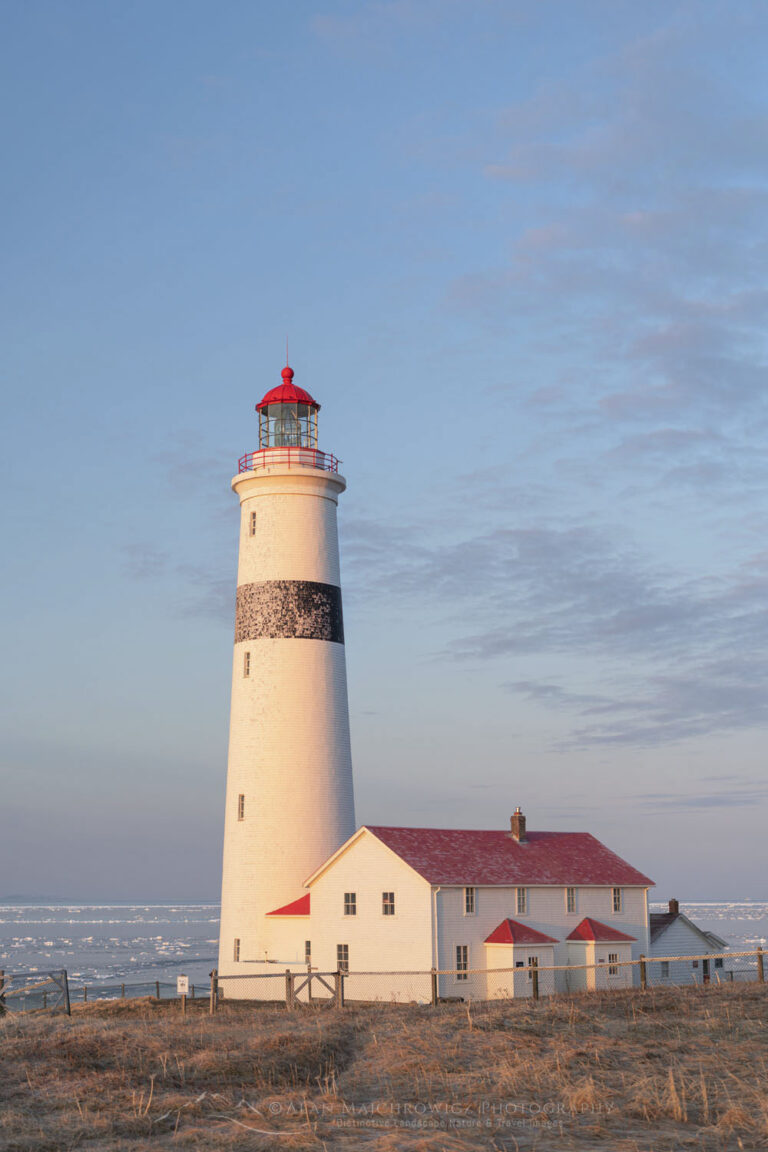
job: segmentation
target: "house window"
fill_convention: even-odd
[[[348,944],[337,944],[337,970],[348,973],[349,971],[349,948]]]
[[[306,939],[305,943],[304,958],[307,965],[311,965],[311,941]]]
[[[576,888],[574,887],[566,887],[566,909],[567,913],[574,913],[577,911]]]
[[[699,966],[699,962],[698,960],[694,960],[693,959],[692,964],[693,969],[697,969]]]
[[[474,887],[464,887],[464,915],[474,915],[476,910],[476,891]]]
[[[465,981],[469,978],[467,974],[468,968],[468,945],[456,945],[456,981]]]
[[[356,892],[348,892],[344,894],[344,916],[352,916],[356,915]]]
[[[619,886],[612,889],[612,907],[614,913],[621,913],[623,910],[623,903],[622,890]]]
[[[257,514],[254,510],[250,513],[249,526],[249,533],[252,537],[256,535]]]
[[[528,890],[525,888],[517,888],[516,909],[518,915],[526,914],[528,911]]]
[[[243,677],[249,677],[250,673],[251,656],[250,651],[245,651],[243,657]]]
[[[238,802],[237,815],[238,821],[242,821],[244,818],[244,804],[245,798],[243,793],[238,796]]]
[[[723,957],[716,957],[714,961],[714,968],[723,968]]]
[[[661,978],[669,978],[669,961],[661,961]]]
[[[394,916],[395,912],[395,896],[394,892],[382,892],[382,914],[386,916]]]
[[[539,961],[537,956],[528,956],[528,979],[533,981],[534,969],[538,969]]]
[[[618,975],[618,960],[619,958],[617,953],[608,953],[608,960],[609,964],[608,973],[609,976],[613,976]]]
[[[240,938],[235,938],[233,945],[233,960],[238,963],[240,959]]]

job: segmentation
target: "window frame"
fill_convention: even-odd
[[[344,916],[356,916],[357,912],[357,907],[356,892],[345,892],[343,904]]]
[[[382,891],[382,916],[392,917],[395,916],[395,910],[396,906],[395,901],[395,891]]]
[[[528,915],[530,906],[529,891],[528,887],[516,887],[516,915]]]
[[[533,980],[533,969],[539,970],[539,956],[527,956],[527,973],[529,982]]]
[[[667,960],[662,960],[660,963],[660,977],[663,979],[668,979],[670,974],[670,962]]]
[[[244,821],[245,798],[245,794],[238,794],[237,816],[238,822]]]
[[[465,886],[463,891],[464,893],[464,916],[475,916],[477,913],[477,891],[476,886]]]
[[[612,887],[612,914],[621,914],[624,910],[624,896],[622,887]]]
[[[617,976],[619,973],[619,953],[608,953],[608,976]]]
[[[243,654],[243,678],[250,678],[251,660],[251,655],[250,650],[246,650]]]
[[[345,943],[343,944],[337,944],[337,971],[349,974],[349,945]]]
[[[249,536],[253,537],[256,535],[257,519],[257,512],[252,510],[250,513],[249,522]]]
[[[233,962],[240,962],[241,944],[241,938],[233,938]]]
[[[312,953],[311,944],[311,940],[305,940],[304,953],[304,961],[307,966],[311,966],[311,957]]]
[[[577,886],[567,886],[565,892],[566,914],[576,914],[578,910]]]
[[[465,982],[468,980],[469,958],[469,946],[466,944],[459,944],[455,946],[456,973],[455,978],[459,982]]]

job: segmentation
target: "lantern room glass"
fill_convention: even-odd
[[[259,449],[278,447],[294,447],[317,448],[317,406],[299,403],[273,403],[262,408],[259,413]]]

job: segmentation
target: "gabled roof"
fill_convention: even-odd
[[[501,922],[485,940],[484,944],[551,944],[558,943],[557,939],[547,935],[529,926],[508,918]]]
[[[682,912],[673,913],[667,912],[665,913],[650,913],[650,943],[653,944],[673,923],[679,919],[706,941],[710,947],[717,949],[727,949],[729,944],[714,933],[702,930]]]
[[[611,926],[606,925],[590,917],[585,917],[567,937],[568,941],[611,942],[633,942],[637,939]]]
[[[367,830],[395,853],[431,884],[478,886],[497,885],[538,885],[651,886],[654,882],[627,863],[590,834],[577,832],[529,832],[526,842],[520,843],[504,830],[479,831],[475,830],[365,826]]]
[[[310,915],[310,902],[311,894],[307,893],[296,900],[292,902],[266,914],[268,916],[291,916],[298,917]]]

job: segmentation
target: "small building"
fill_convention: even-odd
[[[650,914],[650,948],[649,957],[658,961],[649,966],[648,978],[651,983],[672,984],[703,983],[721,979],[733,980],[733,973],[722,953],[728,949],[728,943],[715,934],[701,929],[680,910],[678,899],[670,899],[667,912]]]
[[[614,924],[608,925],[587,916],[567,937],[568,963],[574,969],[566,973],[569,991],[607,989],[631,986],[634,981],[634,968],[629,962],[633,960],[633,945],[637,943],[636,937],[621,931]]]

